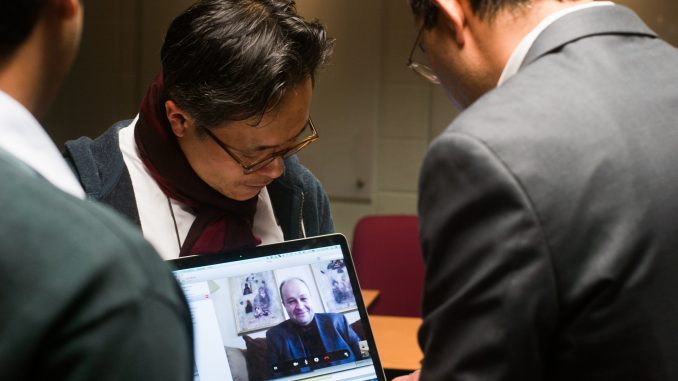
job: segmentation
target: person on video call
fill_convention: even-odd
[[[84,200],[85,194],[55,145],[39,122],[46,114],[74,60],[80,43],[83,21],[83,3],[78,0],[22,0],[0,2],[0,162],[0,270],[3,286],[0,291],[0,380],[191,380],[193,376],[193,335],[190,312],[182,292],[170,270],[136,228],[108,208]]]
[[[309,371],[315,368],[355,361],[361,357],[359,345],[360,339],[356,333],[350,326],[345,316],[337,313],[314,313],[310,291],[306,283],[301,278],[291,278],[282,282],[280,286],[280,293],[284,307],[290,318],[267,331],[266,335],[267,343],[267,357],[268,371],[275,373],[274,366],[278,367],[282,374],[288,374]],[[301,359],[298,368],[289,364],[296,359]],[[332,357],[328,360],[323,357],[328,354]],[[348,350],[348,356],[343,355]],[[308,361],[307,365],[304,360]]]
[[[170,24],[161,51],[162,71],[149,87],[136,118],[118,123],[94,140],[84,137],[66,143],[65,157],[69,160],[88,196],[111,205],[141,227],[144,235],[166,259],[195,254],[211,253],[334,232],[327,195],[316,178],[293,155],[319,137],[309,115],[315,73],[329,58],[333,44],[318,21],[309,22],[297,15],[293,0],[203,0],[192,5]]]
[[[428,80],[441,84],[463,111],[431,145],[422,166],[419,193],[421,239],[426,268],[422,326],[418,334],[424,357],[421,372],[402,379],[443,380],[678,380],[678,287],[678,227],[678,50],[655,35],[631,9],[606,1],[506,0],[410,0],[420,34],[411,52],[420,54],[409,65]]]

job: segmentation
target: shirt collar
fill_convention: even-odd
[[[58,188],[79,198],[85,198],[85,194],[78,181],[56,146],[49,136],[32,114],[21,104],[5,92],[0,91],[0,137],[0,147],[16,157]]]
[[[543,19],[537,26],[524,37],[514,50],[503,70],[497,85],[498,87],[509,78],[517,73],[527,53],[539,35],[550,25],[557,20],[570,13],[584,9],[597,6],[609,6],[615,4],[610,1],[594,1],[583,4],[577,5],[563,9],[552,14]]]

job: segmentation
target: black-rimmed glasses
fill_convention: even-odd
[[[430,82],[434,84],[440,84],[439,78],[429,66],[413,60],[413,55],[419,44],[420,39],[425,27],[425,23],[423,23],[419,31],[414,44],[409,55],[407,66],[422,77]]]
[[[249,163],[248,163],[241,159],[230,150],[227,145],[220,140],[211,130],[203,126],[202,128],[227,154],[243,168],[245,174],[250,174],[269,165],[274,160],[279,157],[285,159],[295,154],[320,138],[311,119],[309,118],[305,127],[302,133],[308,128],[310,129],[310,135],[304,138],[292,146],[285,149],[273,152],[262,158]]]

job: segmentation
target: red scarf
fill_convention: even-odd
[[[183,154],[166,116],[163,95],[163,84],[162,73],[155,77],[142,102],[139,118],[135,126],[135,139],[141,159],[155,181],[166,195],[191,207],[196,217],[181,248],[180,256],[205,254],[256,246],[261,241],[252,234],[253,221],[257,203],[257,197],[244,201],[233,200],[216,191],[207,184],[195,173]]]

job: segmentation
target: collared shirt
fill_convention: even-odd
[[[599,6],[610,6],[615,4],[610,1],[596,1],[588,3],[582,4],[566,8],[556,12],[546,17],[531,31],[524,37],[514,50],[506,65],[503,70],[497,85],[498,86],[505,82],[510,77],[517,73],[526,55],[536,39],[547,27],[557,20],[564,16],[573,12],[592,7]]]
[[[134,130],[138,115],[130,125],[121,129],[119,133],[119,146],[133,185],[137,208],[144,237],[152,243],[163,259],[173,259],[179,256],[180,249],[196,217],[188,207],[176,200],[167,197],[162,191],[150,174],[138,154],[136,143],[134,136]],[[254,217],[253,234],[260,239],[262,244],[267,244],[284,241],[283,233],[275,218],[270,198],[266,188],[259,193],[256,211]]]
[[[74,174],[49,136],[32,114],[21,104],[5,92],[0,91],[0,141],[0,147],[19,159],[41,176],[63,191],[84,200],[85,194]]]

